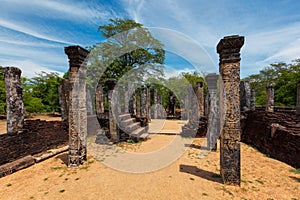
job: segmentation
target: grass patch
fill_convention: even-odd
[[[61,177],[65,174],[60,174],[59,177]]]
[[[296,174],[300,174],[300,168],[295,169],[295,168],[291,169],[289,171]]]
[[[45,181],[49,180],[48,179],[48,176],[47,178],[42,179]]]
[[[66,181],[69,179],[67,178],[63,179]]]
[[[48,192],[44,192],[44,195],[46,195],[50,192],[46,191]]]
[[[226,193],[232,196],[233,196],[233,193],[226,188],[224,187],[222,187],[221,190],[222,190]]]
[[[66,170],[68,168],[65,166],[58,166],[54,167],[51,167],[52,170]]]
[[[264,183],[262,180],[258,179],[255,180],[255,181],[263,185]]]
[[[271,155],[267,154],[264,154],[265,157],[271,158]]]
[[[202,193],[202,196],[208,196],[208,194],[206,193]]]
[[[34,199],[33,195],[32,197],[31,195],[30,199]]]
[[[190,180],[194,181],[195,179],[191,177]]]
[[[76,181],[80,179],[81,178],[77,178],[75,179]]]
[[[9,187],[12,186],[12,185],[13,184],[9,183],[5,186]]]
[[[62,193],[66,191],[65,190],[63,189],[58,192]]]
[[[87,165],[81,167],[78,169],[83,170],[88,170],[89,166]]]

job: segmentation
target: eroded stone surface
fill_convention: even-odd
[[[98,84],[96,88],[95,96],[96,106],[96,114],[100,116],[100,115],[104,113],[105,109],[104,111],[104,99],[105,101],[103,90],[101,84]]]
[[[68,167],[76,167],[83,163],[87,161],[86,148],[87,126],[87,120],[86,97],[86,59],[89,53],[88,51],[83,48],[79,46],[70,46],[65,48],[65,52],[69,59],[69,116],[68,120],[69,122],[69,144]]]
[[[249,81],[241,81],[240,84],[240,107],[242,111],[245,111],[250,109],[251,105],[251,92],[250,85]]]
[[[230,36],[222,38],[217,47],[217,51],[220,56],[220,76],[221,74],[220,85],[221,94],[220,97],[220,110],[221,124],[223,129],[221,134],[220,147],[220,156],[221,174],[224,184],[240,185],[241,176],[240,171],[240,133],[241,129],[240,124],[240,95],[239,91],[240,83],[240,49],[244,43],[244,37],[238,36]]]
[[[269,86],[267,87],[266,88],[266,111],[269,112],[274,112],[274,88],[273,86]]]
[[[204,95],[203,86],[203,82],[197,82],[196,87],[196,94],[198,102],[199,108],[199,114],[200,116],[204,116]]]
[[[5,67],[5,82],[6,94],[7,116],[7,133],[10,134],[16,134],[22,130],[24,122],[24,107],[22,95],[22,86],[20,77],[21,75],[21,71],[19,68],[15,67]]]

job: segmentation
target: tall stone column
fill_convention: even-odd
[[[139,117],[137,118],[141,117],[141,96],[142,94],[140,90],[136,95],[136,117]]]
[[[145,118],[147,113],[145,112],[147,112],[146,109],[147,111],[146,106],[146,99],[147,93],[146,95],[146,90],[144,87],[141,92],[141,116]]]
[[[130,96],[129,98],[130,88],[130,87],[128,84],[127,88],[128,89],[124,88],[125,89],[124,94],[124,112],[127,113],[129,112],[129,104],[130,98],[129,100]]]
[[[89,88],[86,92],[86,100],[87,114],[89,115],[93,115],[94,113],[94,109],[93,105],[92,96],[90,91]]]
[[[251,93],[250,106],[250,110],[255,110],[255,93],[254,89],[251,89]]]
[[[266,112],[274,112],[274,87],[272,86],[267,86],[266,89]]]
[[[153,118],[156,119],[158,118],[158,108],[159,110],[158,105],[158,95],[156,87],[154,90],[153,99],[154,103]]]
[[[240,134],[241,130],[240,123],[240,96],[239,92],[240,80],[240,49],[244,43],[244,37],[235,35],[222,38],[216,47],[220,57],[219,69],[221,77],[220,82],[220,118],[221,128],[223,128],[221,135],[220,148],[220,168],[222,179],[225,184],[236,185],[240,185],[241,176],[240,171]]]
[[[150,111],[151,99],[150,88],[148,85],[146,88],[146,114],[147,122],[151,121]]]
[[[90,52],[79,46],[69,46],[65,48],[65,52],[69,59],[69,112],[68,120],[69,126],[69,144],[68,167],[77,167],[87,161],[86,148],[87,126],[87,119],[86,96],[86,59]]]
[[[116,99],[118,98],[117,95],[114,95],[113,97],[113,92],[117,82],[116,79],[110,79],[106,81],[106,83],[108,90],[108,96],[109,114],[109,132],[110,130],[111,141],[114,143],[119,142],[120,138],[119,132],[117,128],[117,122],[115,118],[118,113],[119,104],[118,106],[117,104],[118,100]]]
[[[69,80],[65,79],[63,79],[61,84],[59,88],[60,96],[60,102],[61,110],[62,120],[66,122],[68,122],[69,106]]]
[[[196,94],[198,102],[199,108],[199,114],[200,116],[204,116],[204,101],[203,86],[203,82],[197,82],[196,85],[197,85]]]
[[[208,92],[210,100],[210,105],[207,107],[209,108],[208,115],[208,123],[207,136],[206,134],[207,140],[207,145],[208,149],[212,151],[216,151],[217,149],[217,140],[219,136],[220,126],[220,122],[219,103],[219,99],[217,83],[218,84],[219,75],[215,74],[209,74],[205,77],[207,84],[208,88]]]
[[[22,72],[19,68],[15,67],[5,67],[4,69],[6,96],[7,120],[7,133],[10,134],[16,134],[22,131],[24,122],[24,107],[22,95],[22,86],[20,77]]]
[[[96,110],[96,114],[99,115],[105,112],[104,107],[104,102],[105,100],[103,90],[101,84],[98,84],[96,88],[95,94]]]
[[[242,111],[244,111],[249,110],[251,105],[250,106],[251,102],[251,94],[250,85],[249,81],[241,81],[240,84],[240,107]]]
[[[300,81],[298,81],[297,86],[297,90],[296,105],[296,114],[299,118],[300,114]]]

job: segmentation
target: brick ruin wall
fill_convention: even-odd
[[[280,113],[278,112],[273,113],[262,111],[248,111],[242,112],[241,123],[241,127],[242,131],[241,136],[241,141],[245,143],[255,147],[261,152],[268,155],[273,158],[286,163],[296,168],[300,168],[300,161],[299,157],[300,153],[300,126],[298,125],[299,121],[295,114]]]
[[[54,121],[32,120],[26,120],[24,124],[23,130],[20,134],[12,135],[6,134],[0,135],[0,165],[11,162],[18,159],[29,155],[33,155],[45,152],[50,149],[68,145],[69,138],[68,133],[68,125],[61,121]]]

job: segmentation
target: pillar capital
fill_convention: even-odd
[[[211,73],[209,74],[205,77],[206,83],[207,81],[207,86],[209,90],[216,90],[217,88],[217,82],[219,78],[219,77],[220,76],[215,73]]]
[[[108,79],[106,82],[105,81],[107,88],[108,86],[108,90],[113,90],[116,84],[117,84],[117,80],[113,78]]]
[[[64,48],[65,54],[67,54],[69,60],[70,66],[71,67],[80,67],[82,65],[89,54],[89,51],[80,46],[76,45],[77,46],[69,46]]]
[[[244,37],[242,36],[237,35],[233,35],[231,36],[227,36],[220,40],[220,41],[217,46],[217,53],[221,54],[220,55],[220,64],[225,63],[232,63],[240,61],[240,50],[241,48],[244,44]]]

